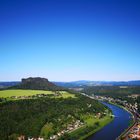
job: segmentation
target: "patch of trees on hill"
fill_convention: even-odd
[[[125,95],[124,96],[132,94],[140,94],[140,86],[127,86],[129,87],[125,86],[127,87],[123,86],[121,87],[119,86],[95,86],[91,87],[85,87],[83,91],[85,93],[89,95],[96,94],[94,95],[99,95],[112,96],[116,96],[121,95],[121,96]]]
[[[67,124],[71,123],[72,121],[79,120],[83,123],[82,116],[86,114],[91,115],[92,115],[96,113],[103,112],[107,108],[98,102],[86,97],[84,97],[81,95],[77,95],[76,98],[66,98],[68,99],[60,98],[52,98],[52,99],[48,97],[35,99],[23,100],[8,101],[4,103],[0,104],[0,139],[3,140],[7,140],[11,138],[11,139],[16,135],[24,135],[28,137],[36,137],[41,135],[42,136],[46,138],[57,133],[66,128]],[[44,134],[42,128],[46,129]],[[89,107],[90,104],[90,109]]]

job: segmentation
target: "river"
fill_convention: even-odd
[[[87,140],[114,140],[123,132],[129,127],[129,123],[131,119],[131,114],[129,113],[125,110],[121,108],[111,104],[106,103],[102,103],[104,104],[110,108],[115,116],[114,120],[109,124],[99,131],[93,135],[88,138]]]

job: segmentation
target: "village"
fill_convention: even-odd
[[[75,123],[71,124],[69,124],[65,130],[62,130],[55,135],[49,136],[51,137],[47,140],[56,140],[62,136],[66,133],[70,133],[83,126],[85,124],[83,123],[79,120],[78,119]],[[44,138],[42,137],[34,138],[28,137],[28,140],[44,140]],[[26,139],[25,136],[21,135],[22,136],[18,137],[18,140],[25,140]]]
[[[136,102],[132,104],[133,103],[128,103],[128,101],[127,100],[115,99],[111,97],[99,96],[93,94],[92,96],[89,96],[83,93],[82,94],[96,100],[108,102],[112,104],[112,103],[121,106],[119,107],[123,107],[133,115],[133,118],[134,122],[132,126],[126,130],[127,131],[123,133],[125,134],[123,134],[118,138],[116,139],[119,140],[140,140],[140,116],[138,112],[138,103]],[[139,96],[137,95],[130,95],[127,97],[135,99]]]
[[[90,96],[90,98],[101,101],[103,101],[115,104],[120,105],[133,112],[138,112],[138,103],[137,102],[133,103],[133,104],[128,102],[127,100],[123,100],[115,98],[115,99],[111,97],[102,96],[98,96],[93,94],[94,95]],[[133,98],[137,98],[137,97],[135,94],[133,97],[133,95],[130,97],[129,95],[129,98]],[[83,92],[82,94],[84,94]],[[86,96],[88,96],[87,94]]]
[[[129,133],[125,133],[127,134],[123,137],[123,140],[140,140],[140,123],[136,123],[128,132]]]
[[[66,133],[72,133],[70,132],[74,131],[79,128],[83,126],[85,124],[83,123],[79,120],[78,120],[73,124],[69,124],[65,130],[61,130],[63,131],[57,133],[57,135],[54,135],[49,138],[49,140],[56,140],[60,137],[64,135]]]

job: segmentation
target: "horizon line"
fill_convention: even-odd
[[[48,79],[48,81],[53,82],[63,82],[67,83],[76,82],[84,81],[91,82],[129,82],[136,81],[140,81],[140,79],[132,80],[80,80],[66,81],[53,80],[49,80],[47,77],[46,79]],[[9,80],[5,81],[7,80],[0,81],[1,82],[21,82],[21,81],[23,78],[20,80]],[[31,77],[34,78],[38,78],[36,77]],[[39,78],[43,78],[45,77],[41,77]],[[30,78],[29,76],[28,78]],[[27,79],[26,77],[25,79]]]

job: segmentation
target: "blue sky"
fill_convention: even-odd
[[[6,81],[19,80],[24,77],[35,76],[45,77],[50,80],[57,81],[92,80],[118,80],[116,81],[125,80],[135,80],[140,79],[140,7],[140,2],[137,0],[11,0],[0,0],[0,62],[1,66],[0,71],[0,81]]]

